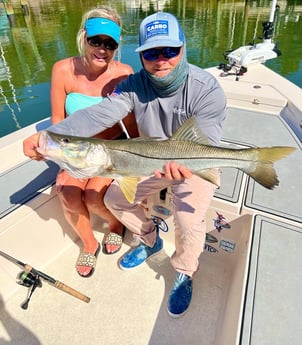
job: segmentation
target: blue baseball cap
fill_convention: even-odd
[[[142,21],[140,25],[139,36],[139,47],[134,51],[141,52],[152,48],[161,47],[179,47],[183,46],[185,39],[183,31],[176,18],[176,17],[169,13],[162,12],[158,12],[154,14],[147,17]]]
[[[109,19],[101,17],[93,17],[95,18],[90,18],[86,20],[85,25],[86,34],[88,38],[91,37],[99,35],[106,35],[114,39],[115,42],[119,44],[120,43],[121,27],[115,22]]]

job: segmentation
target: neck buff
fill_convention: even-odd
[[[173,93],[182,85],[186,78],[188,74],[189,66],[187,60],[185,43],[183,47],[182,57],[177,66],[167,76],[163,77],[157,77],[148,72],[144,69],[145,74],[150,81],[153,87],[157,92],[161,96],[165,96],[169,95]]]

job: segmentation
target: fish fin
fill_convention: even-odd
[[[170,139],[170,140],[189,141],[197,142],[197,143],[205,145],[211,145],[211,144],[208,138],[201,130],[196,124],[196,120],[194,116],[192,116],[181,126],[175,131]]]
[[[254,171],[248,171],[244,170],[245,173],[251,177],[257,182],[263,186],[269,189],[273,189],[275,187],[279,185],[279,180],[277,176],[276,172],[271,162],[265,163],[259,163],[259,162],[253,164],[254,168]]]
[[[277,161],[287,156],[296,150],[294,147],[290,147],[274,146],[276,147],[258,148],[254,148],[251,150],[258,150],[258,155],[257,160],[253,162],[249,169],[243,171],[253,178],[257,182],[263,186],[269,189],[273,189],[274,187],[279,185],[279,181],[275,170],[273,164]]]
[[[208,170],[203,170],[195,172],[193,173],[207,181],[212,183],[218,187],[220,186],[220,179],[219,170],[215,169],[206,169]]]
[[[134,201],[137,188],[137,184],[140,180],[140,178],[138,177],[125,177],[121,179],[117,179],[118,182],[122,192],[127,200],[128,202],[133,203]]]
[[[258,148],[259,151],[258,156],[258,160],[263,161],[271,162],[273,163],[286,157],[295,151],[296,151],[296,148],[287,146],[272,146],[274,147],[270,147]]]

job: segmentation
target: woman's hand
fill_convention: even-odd
[[[23,149],[24,155],[34,160],[42,160],[45,158],[36,150],[39,146],[39,141],[40,133],[38,132],[29,137],[23,141]]]
[[[180,180],[192,177],[192,173],[190,169],[189,170],[186,166],[180,165],[179,165],[175,162],[171,161],[171,162],[165,164],[164,168],[164,172],[157,170],[153,174],[158,178],[166,177],[168,180]]]

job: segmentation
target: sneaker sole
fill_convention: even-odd
[[[180,318],[181,317],[188,312],[189,306],[183,313],[179,314],[174,314],[171,312],[170,312],[168,308],[166,309],[168,314],[169,314],[169,316],[176,319],[176,318]]]

